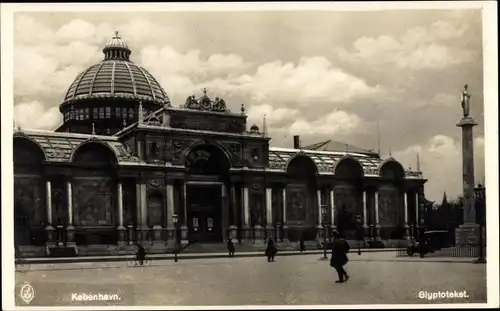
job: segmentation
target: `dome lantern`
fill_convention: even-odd
[[[125,40],[120,36],[118,31],[115,31],[115,35],[108,41],[103,50],[105,56],[105,60],[119,60],[130,61],[130,57],[131,51],[128,46]]]

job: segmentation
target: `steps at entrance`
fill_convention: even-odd
[[[188,245],[182,252],[185,253],[208,253],[227,252],[227,248],[225,243],[193,243]],[[235,249],[236,253],[241,252],[245,252],[260,251],[264,252],[267,246],[266,241],[257,241],[253,242],[249,241],[247,242],[239,243],[235,243]],[[278,252],[280,250],[286,251],[300,250],[299,242],[284,242],[282,243],[277,243]],[[305,244],[307,250],[316,250],[321,249],[321,245],[314,241],[306,241]]]

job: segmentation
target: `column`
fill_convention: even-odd
[[[375,239],[379,241],[381,240],[380,233],[380,229],[381,227],[379,221],[379,195],[378,191],[375,191],[374,195],[375,207],[375,227],[376,231],[375,234]]]
[[[270,187],[266,188],[266,229],[267,237],[273,237],[274,227],[273,229],[273,224],[272,197],[272,189],[273,188]]]
[[[118,234],[118,240],[119,244],[124,244],[126,241],[126,229],[123,224],[123,190],[121,181],[117,181],[117,192],[118,224],[118,229],[117,227]]]
[[[66,229],[67,231],[67,239],[66,237],[67,246],[71,247],[75,247],[76,245],[75,241],[74,240],[75,228],[73,225],[73,210],[72,189],[72,184],[71,180],[68,180],[66,184],[67,195],[68,211],[68,224]]]
[[[408,216],[408,210],[409,200],[407,192],[405,190],[404,195],[404,231],[405,239],[410,239],[409,233]]]
[[[318,222],[316,228],[316,238],[318,241],[323,238],[324,233],[323,226],[322,204],[322,198],[321,193],[322,195],[321,189],[318,189],[317,192],[317,202],[318,218]]]
[[[172,182],[171,181],[167,181],[166,188],[166,208],[167,224],[168,240],[172,240],[174,236],[174,232],[175,228],[173,221],[174,209],[174,186]]]
[[[282,191],[282,205],[283,203],[282,209],[283,207],[282,216],[282,227],[283,231],[282,236],[282,240],[288,240],[288,234],[287,215],[287,209],[286,190],[286,185],[284,185]]]
[[[414,197],[415,203],[415,229],[417,229],[418,228],[420,223],[419,220],[419,207],[418,192],[415,192],[415,199]]]
[[[230,234],[228,223],[230,223],[229,216],[229,202],[227,190],[225,185],[223,183],[221,186],[221,194],[222,204],[221,215],[221,226],[223,241],[227,243],[227,239],[231,239]]]
[[[230,189],[230,196],[232,213],[233,219],[231,220],[231,224],[229,227],[229,237],[233,243],[237,242],[238,223],[237,202],[236,195],[236,191],[234,185],[232,185]]]
[[[185,180],[182,185],[182,204],[183,212],[182,210],[183,216],[183,221],[181,227],[181,244],[185,245],[189,242],[188,239],[188,231],[187,204],[187,186]]]
[[[475,184],[474,159],[473,132],[473,128],[479,124],[468,113],[468,111],[464,111],[464,115],[457,125],[457,126],[462,128],[462,163],[463,207],[463,219],[464,223],[455,230],[455,240],[457,244],[478,244],[479,228],[478,224],[476,223],[475,200],[474,188]],[[465,88],[464,92],[468,92]]]
[[[330,227],[331,225],[332,230],[335,230],[336,229],[335,220],[335,202],[334,189],[332,189],[329,191],[330,201],[330,211],[331,215],[330,216],[331,222]]]
[[[55,230],[53,226],[52,227],[53,222],[52,211],[52,200],[51,185],[51,181],[47,179],[46,184],[46,203],[47,221],[47,225],[45,229],[47,236],[47,246],[54,246],[55,244]]]
[[[368,236],[368,227],[367,220],[368,222],[367,207],[367,194],[366,190],[363,190],[362,196],[363,212],[363,229],[365,237],[367,234]]]
[[[231,187],[231,203],[233,214],[232,224],[237,228],[238,220],[237,204],[236,191],[236,190],[233,184]]]
[[[250,234],[251,233],[250,222],[249,200],[249,191],[248,186],[244,184],[241,189],[242,193],[241,197],[242,201],[242,209],[243,222],[241,231],[242,233],[242,240],[247,239],[251,237]]]
[[[141,240],[145,242],[148,238],[148,236],[149,230],[147,222],[147,196],[146,185],[144,181],[141,181],[140,186],[140,224]]]
[[[286,196],[286,186],[284,186],[282,190],[282,198],[283,210],[282,217],[283,225],[286,225],[287,221],[287,217],[286,211],[287,213]]]

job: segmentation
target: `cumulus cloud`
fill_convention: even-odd
[[[408,23],[404,12],[394,13],[392,23],[379,23],[376,17],[370,22],[356,22],[356,27],[350,27],[354,13],[344,12],[336,17],[303,12],[290,18],[276,14],[297,14],[292,12],[267,14],[253,13],[220,15],[179,13],[158,20],[155,14],[129,14],[130,18],[110,14],[81,14],[74,18],[62,15],[39,18],[37,14],[16,14],[15,19],[14,70],[15,119],[22,127],[54,129],[61,123],[61,117],[58,108],[68,87],[80,72],[103,59],[102,47],[117,29],[132,49],[132,61],[146,68],[165,89],[174,105],[182,105],[188,95],[200,96],[203,88],[207,88],[209,97],[223,97],[231,110],[239,111],[241,104],[246,107],[249,125],[256,123],[260,128],[265,114],[273,145],[282,146],[289,136],[299,134],[309,143],[327,139],[341,140],[360,147],[373,148],[375,122],[379,121],[386,133],[381,136],[399,152],[392,152],[405,164],[415,166],[416,153],[420,152],[422,169],[429,180],[426,190],[430,199],[439,199],[445,190],[451,197],[461,192],[461,166],[460,143],[451,138],[457,130],[453,119],[460,113],[459,96],[463,84],[469,82],[472,90],[482,90],[482,62],[470,61],[481,55],[481,42],[477,39],[481,23],[480,15],[440,13],[431,18],[426,15]],[[485,153],[479,149],[485,142],[478,138],[476,142],[477,160],[480,164]],[[474,116],[480,116],[479,105],[474,105]],[[479,103],[481,96],[476,91],[473,96]],[[345,31],[334,31],[340,24]],[[51,23],[44,22],[44,18],[51,18]]]
[[[44,129],[51,130],[60,125],[62,120],[61,115],[57,107],[53,107],[46,109],[43,104],[37,101],[31,101],[33,102],[22,103],[15,105],[14,110],[14,115],[16,123],[22,128],[35,129]]]
[[[457,26],[444,21],[437,21],[427,27],[417,27],[407,30],[402,36],[398,38],[388,35],[381,35],[377,37],[362,37],[354,41],[351,49],[339,48],[336,51],[337,56],[344,61],[356,63],[365,63],[374,66],[378,66],[394,65],[402,69],[411,69],[415,70],[424,69],[438,69],[447,67],[453,65],[457,65],[474,61],[477,57],[477,52],[475,51],[463,48],[458,39],[465,33],[468,27],[464,24]]]
[[[409,146],[406,149],[394,152],[392,155],[406,167],[411,167],[415,170],[417,163],[416,158],[418,153],[420,158],[420,165],[425,177],[428,181],[425,186],[426,195],[428,199],[438,201],[442,198],[443,192],[447,192],[448,195],[454,197],[462,193],[462,160],[461,141],[457,140],[445,135],[436,135],[423,144]],[[484,166],[484,137],[475,137],[474,142],[475,170],[476,182],[482,182],[484,178],[485,167]]]

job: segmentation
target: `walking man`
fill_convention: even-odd
[[[341,237],[338,231],[335,230],[333,233],[332,253],[330,262],[330,266],[332,266],[337,271],[339,279],[335,283],[342,283],[346,282],[349,278],[344,268],[348,261],[347,254],[350,248],[348,242]]]
[[[304,252],[306,250],[305,245],[304,236],[302,232],[300,239],[300,252]]]
[[[274,259],[277,252],[277,248],[272,238],[269,238],[267,242],[267,247],[265,253],[266,257],[267,255],[268,262],[272,262],[276,261]]]

